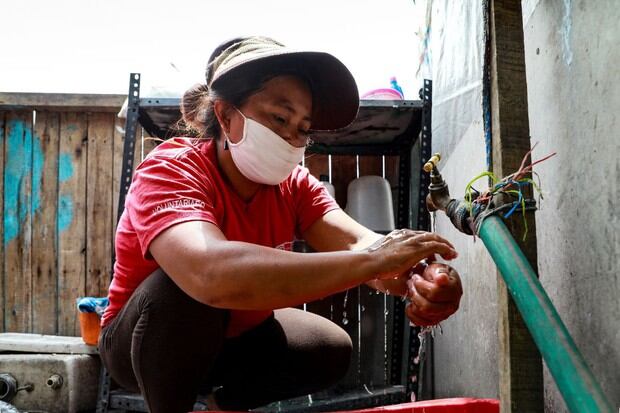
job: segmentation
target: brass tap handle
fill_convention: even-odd
[[[432,172],[432,171],[437,165],[441,159],[441,157],[440,153],[436,153],[423,165],[423,170],[428,173]]]

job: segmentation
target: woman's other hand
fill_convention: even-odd
[[[411,303],[407,306],[405,312],[410,321],[416,325],[421,326],[429,326],[434,325],[446,319],[457,311],[463,291],[459,274],[453,268],[446,264],[436,263],[431,263],[422,271],[418,271],[421,275],[417,273],[407,282],[409,289],[408,297],[411,299]]]
[[[437,254],[447,260],[455,259],[458,254],[450,242],[435,233],[405,229],[402,229],[393,231],[370,246],[367,249],[377,261],[377,268],[376,279],[387,279],[394,278],[408,271],[425,258]]]

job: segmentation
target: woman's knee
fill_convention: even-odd
[[[139,304],[143,311],[147,311],[150,313],[158,313],[164,316],[168,315],[178,321],[183,317],[188,317],[193,319],[210,318],[208,319],[219,318],[226,319],[228,314],[227,310],[215,308],[199,302],[191,297],[178,287],[170,277],[160,268],[148,276],[136,290],[134,294],[140,302]]]
[[[298,366],[304,366],[303,370],[314,377],[314,381],[321,382],[330,385],[342,378],[347,372],[350,364],[353,345],[349,334],[336,324],[327,319],[317,315],[294,309],[276,310],[276,318],[281,324],[285,330],[289,348],[292,352],[293,357],[299,357],[304,360],[298,360]]]
[[[196,357],[211,352],[215,355],[224,339],[229,314],[227,310],[218,309],[199,303],[181,291],[162,270],[156,270],[134,292],[132,296],[119,313],[103,331],[100,341],[102,357],[106,366],[114,378],[126,386],[129,382],[135,382],[137,372],[131,361],[141,354],[157,354],[146,362],[157,366],[161,356],[172,358],[189,355]],[[127,375],[128,379],[123,381],[123,375]]]
[[[167,274],[159,267],[145,279],[137,288],[133,294],[140,297],[144,304],[151,304],[172,305],[186,302],[190,304],[193,300],[179,288]]]
[[[319,354],[324,367],[323,372],[323,381],[329,385],[334,384],[345,376],[350,368],[353,345],[350,336],[342,329],[342,335],[338,335],[337,337],[332,336],[330,341],[326,345],[322,347]]]

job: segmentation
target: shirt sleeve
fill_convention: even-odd
[[[200,168],[198,163],[187,157],[181,159],[174,157],[152,157],[146,159],[135,172],[125,206],[137,235],[142,254],[145,258],[150,259],[149,246],[153,239],[166,229],[178,223],[196,220],[208,221],[218,226],[214,204],[212,183],[208,175]]]
[[[328,212],[340,208],[332,196],[327,191],[324,185],[319,182],[314,176],[310,174],[307,168],[298,167],[293,176],[293,183],[295,187],[295,205],[297,216],[297,227],[299,234],[303,234],[316,220],[320,218]]]

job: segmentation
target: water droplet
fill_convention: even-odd
[[[413,383],[417,382],[417,375],[413,375],[412,377],[411,375],[411,382]]]
[[[415,402],[416,400],[416,396],[414,392],[412,392],[411,395],[411,402]]]
[[[389,314],[389,310],[386,310],[385,313],[386,316],[390,315]]]
[[[347,312],[345,311],[344,310],[342,314],[344,319],[345,318],[347,317]]]
[[[419,355],[415,357],[413,361],[415,365],[416,364],[419,364],[420,359],[420,355],[418,354]]]
[[[364,312],[365,310],[365,306],[363,305],[362,304],[360,308],[361,312]]]
[[[345,325],[346,325],[350,322],[349,321],[347,318],[343,318],[342,320],[342,324]]]

